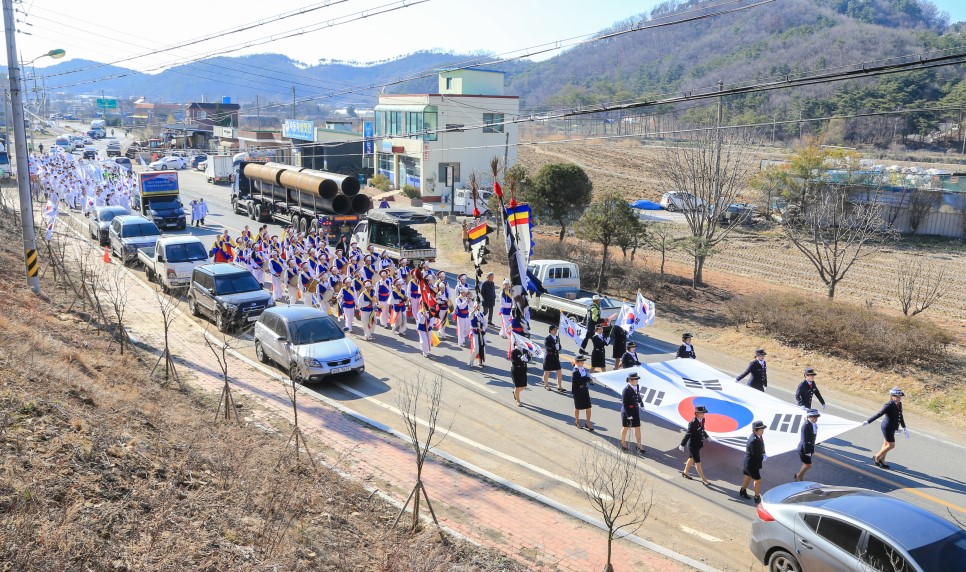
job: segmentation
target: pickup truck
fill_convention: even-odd
[[[193,236],[172,236],[158,239],[156,245],[138,249],[137,258],[142,263],[148,281],[158,283],[164,293],[169,294],[172,290],[188,287],[192,273],[195,267],[208,263],[209,259],[207,250],[201,240]]]
[[[529,293],[530,310],[550,313],[561,312],[580,321],[585,320],[589,308],[596,293],[580,289],[579,269],[575,263],[562,260],[531,260],[527,270],[541,282],[546,292],[542,294]],[[600,296],[601,315],[606,318],[621,309],[621,301]]]
[[[436,218],[421,210],[397,209],[371,209],[368,214],[367,219],[359,222],[353,233],[353,238],[364,251],[370,245],[374,246],[377,255],[386,250],[392,260],[398,261],[404,258],[414,261],[436,262]],[[422,227],[422,234],[414,227]],[[431,231],[432,241],[427,237]]]

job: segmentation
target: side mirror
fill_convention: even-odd
[[[286,342],[287,340],[286,336],[276,336],[276,341],[279,342]]]

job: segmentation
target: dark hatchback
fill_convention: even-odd
[[[205,316],[214,321],[219,331],[225,332],[232,328],[253,324],[266,308],[274,306],[274,301],[272,297],[247,269],[228,263],[216,263],[196,267],[193,272],[188,294],[188,307],[194,316]]]

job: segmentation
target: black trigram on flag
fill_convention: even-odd
[[[709,390],[718,391],[722,391],[722,386],[720,380],[696,380],[688,378],[682,378],[682,380],[688,388],[699,389],[704,388]]]
[[[794,414],[776,414],[769,428],[773,431],[778,431],[792,433],[798,433],[803,416]]]
[[[716,438],[716,442],[723,445],[728,446],[744,448],[747,443],[747,439],[742,437],[729,437],[727,438]]]
[[[665,391],[658,391],[654,389],[649,389],[643,386],[641,393],[642,400],[646,403],[656,406],[660,406],[665,398]]]

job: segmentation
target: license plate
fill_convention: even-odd
[[[341,373],[350,371],[353,368],[349,367],[337,367],[331,369],[330,373],[336,374],[337,373]]]
[[[247,319],[248,322],[253,322],[258,320],[259,316],[249,316]]]

